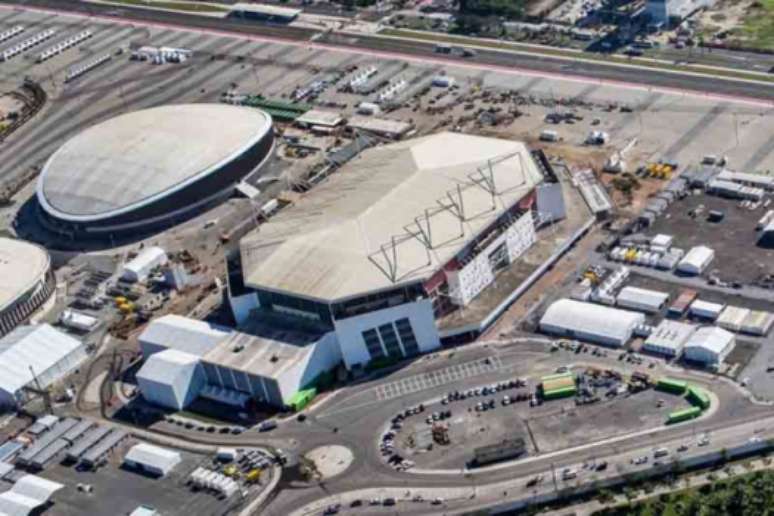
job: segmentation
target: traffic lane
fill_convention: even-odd
[[[699,77],[655,70],[636,69],[588,62],[567,65],[569,61],[539,54],[517,54],[481,49],[475,57],[463,59],[451,59],[440,56],[434,52],[434,43],[383,38],[372,36],[354,36],[332,33],[321,38],[313,44],[320,47],[352,49],[358,51],[368,50],[379,53],[386,58],[421,57],[437,62],[483,68],[487,67],[520,68],[557,75],[557,78],[594,79],[607,81],[620,86],[631,84],[643,87],[655,87],[682,92],[695,92],[735,98],[740,97],[769,101],[774,101],[774,89],[771,85],[721,79],[709,77]],[[235,19],[202,17],[183,13],[170,13],[139,8],[115,8],[109,5],[85,4],[71,0],[27,0],[23,5],[52,9],[60,11],[66,6],[76,12],[140,21],[155,24],[164,24],[211,30],[231,32],[237,34],[269,37],[273,39],[294,42],[308,40],[319,31],[299,27],[258,24]],[[19,5],[18,1],[0,0],[0,4]],[[327,45],[320,42],[329,41]]]
[[[685,436],[662,440],[655,444],[640,441],[633,449],[623,451],[615,449],[603,456],[584,456],[576,457],[569,461],[556,461],[540,471],[529,471],[528,468],[520,469],[518,476],[511,475],[502,482],[491,482],[487,484],[475,479],[469,479],[463,487],[470,488],[475,486],[479,496],[466,500],[462,497],[456,501],[447,503],[454,511],[489,508],[500,505],[503,497],[512,499],[518,495],[525,496],[554,491],[553,475],[555,471],[558,488],[573,486],[580,481],[589,480],[589,474],[599,478],[634,473],[648,470],[656,459],[652,452],[658,447],[667,447],[668,455],[660,460],[666,467],[674,457],[687,458],[700,455],[710,451],[716,451],[746,442],[757,436],[758,441],[765,439],[770,431],[771,416],[768,420],[756,419],[750,422],[741,423],[724,430],[709,434],[708,447],[704,448],[699,443],[701,433],[695,433]],[[307,504],[299,506],[296,510],[305,509],[336,502],[335,495],[341,496],[345,493],[329,493],[328,497],[313,499]],[[429,509],[433,513],[432,507],[402,503],[400,506],[401,514],[427,514]],[[415,493],[433,487],[421,481],[405,485],[405,489]],[[561,479],[561,472],[566,468],[577,470],[577,477],[566,481]],[[585,465],[598,463],[603,460],[609,464],[605,470],[599,471]],[[526,484],[538,474],[542,474],[544,478],[543,482],[531,487]],[[644,456],[648,457],[646,464],[635,465],[633,460]],[[379,487],[402,489],[397,485],[380,485]],[[687,450],[683,452],[676,451],[683,445],[687,445]],[[349,501],[354,496],[350,490]]]
[[[573,79],[587,82],[591,79],[609,82],[611,86],[626,86],[631,85],[669,90],[678,93],[692,92],[711,94],[717,97],[744,97],[774,102],[774,85],[754,83],[682,74],[678,71],[673,73],[651,69],[638,69],[598,63],[571,61],[539,54],[517,54],[492,50],[477,49],[477,55],[472,58],[447,58],[434,52],[434,44],[430,43],[367,37],[344,38],[334,34],[318,39],[323,42],[335,39],[335,45],[352,48],[370,49],[375,51],[392,52],[418,57],[425,56],[434,61],[466,66],[485,65],[515,69],[521,68],[555,75],[556,80]]]

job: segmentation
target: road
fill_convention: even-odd
[[[322,445],[342,445],[355,452],[354,461],[346,471],[319,484],[299,484],[281,480],[277,494],[261,514],[275,516],[305,513],[311,507],[316,509],[309,514],[319,514],[319,508],[334,501],[365,497],[374,489],[454,493],[467,492],[474,484],[478,490],[498,489],[499,496],[490,499],[479,495],[473,500],[456,500],[443,510],[501,503],[518,495],[514,490],[505,498],[497,486],[506,481],[523,486],[526,479],[537,474],[583,463],[592,458],[618,464],[622,459],[675,440],[695,439],[695,435],[702,432],[729,432],[749,439],[747,426],[772,415],[772,408],[750,403],[732,383],[693,373],[669,372],[670,375],[708,386],[720,400],[714,413],[692,424],[655,428],[646,432],[637,432],[581,446],[531,456],[526,460],[473,471],[465,475],[458,469],[398,472],[384,462],[379,453],[377,441],[390,417],[410,406],[440,397],[451,389],[466,389],[511,378],[522,374],[540,352],[558,363],[583,360],[584,355],[555,355],[546,351],[544,343],[523,343],[484,346],[480,344],[456,350],[451,358],[446,352],[437,357],[420,360],[386,376],[343,388],[311,410],[306,421],[286,420],[274,432],[262,434],[251,430],[237,436],[227,436],[182,429],[162,422],[154,429],[186,441],[212,445],[281,447],[292,453],[303,454]],[[484,357],[496,357],[499,368],[443,385],[438,385],[384,400],[385,385],[413,376],[441,370]],[[401,514],[424,513],[435,510],[426,503],[401,506]],[[595,358],[601,366],[632,367],[616,360]],[[629,470],[627,458],[624,465]]]
[[[774,103],[774,87],[770,84],[692,75],[676,71],[643,70],[624,66],[584,61],[574,61],[538,53],[519,53],[482,49],[472,59],[445,58],[435,53],[433,42],[411,41],[381,37],[377,35],[356,35],[333,32],[321,35],[317,30],[301,27],[268,25],[234,19],[215,18],[145,9],[83,3],[76,0],[0,0],[2,4],[30,7],[118,19],[148,24],[203,30],[306,45],[322,49],[345,50],[355,53],[371,54],[389,58],[438,62],[483,69],[535,72],[560,78],[592,79],[608,83],[681,91],[723,97],[760,100]]]

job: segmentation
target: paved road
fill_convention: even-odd
[[[741,98],[755,99],[774,102],[774,89],[771,85],[706,77],[699,77],[683,74],[652,70],[639,70],[613,65],[585,62],[572,62],[539,54],[517,54],[491,50],[480,50],[475,58],[464,60],[443,58],[433,52],[434,43],[387,39],[377,36],[355,36],[332,33],[321,36],[313,29],[285,26],[274,26],[234,19],[209,18],[181,13],[169,13],[138,8],[119,8],[109,5],[85,4],[75,0],[0,0],[3,4],[51,9],[69,12],[120,18],[142,22],[233,33],[292,42],[307,42],[317,34],[314,45],[323,48],[349,49],[355,52],[379,54],[388,57],[402,58],[441,62],[445,61],[476,68],[488,69],[521,69],[567,77],[583,77],[603,81],[624,83]]]
[[[431,488],[451,491],[508,481],[517,472],[520,479],[548,471],[552,464],[558,468],[613,454],[630,454],[645,447],[654,447],[668,440],[692,438],[698,432],[717,431],[758,420],[773,413],[771,408],[752,404],[739,394],[737,388],[726,382],[690,373],[686,375],[694,382],[709,384],[720,400],[716,413],[691,425],[658,429],[645,435],[629,436],[545,455],[539,455],[517,465],[479,471],[472,475],[464,476],[458,470],[426,473],[397,472],[382,461],[377,448],[377,439],[389,418],[405,408],[441,396],[452,388],[441,380],[452,371],[461,371],[460,365],[472,363],[494,353],[499,358],[493,362],[499,367],[481,368],[479,374],[456,379],[454,389],[466,389],[519,375],[519,365],[530,364],[543,345],[520,344],[499,350],[477,346],[460,350],[451,358],[424,359],[384,378],[345,388],[313,411],[304,424],[291,419],[280,424],[280,428],[269,434],[257,434],[251,431],[239,436],[225,436],[182,431],[175,427],[170,428],[179,436],[200,442],[223,443],[233,445],[254,445],[267,444],[304,453],[318,446],[334,444],[343,445],[355,451],[354,463],[343,474],[328,480],[321,486],[299,486],[281,482],[279,492],[262,514],[276,516],[285,516],[311,504],[316,504],[332,495],[339,496],[372,488]],[[385,393],[393,391],[396,386],[415,385],[410,379],[419,377],[440,379],[426,382],[421,390],[408,389],[398,397],[383,399]],[[401,512],[427,512],[430,508],[420,504],[416,507],[402,507]],[[578,361],[586,355],[555,357],[559,361]],[[611,357],[607,363],[619,365],[623,364]],[[671,376],[685,378],[685,374],[669,372]],[[459,502],[455,502],[450,508],[456,509]],[[482,503],[481,498],[470,502]]]

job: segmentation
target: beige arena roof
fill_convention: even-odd
[[[215,171],[245,151],[271,130],[271,117],[257,109],[221,104],[181,104],[157,107],[123,114],[86,129],[69,140],[52,155],[44,166],[38,182],[38,199],[46,211],[64,220],[87,221],[121,214],[163,197]]]
[[[342,299],[427,278],[456,255],[471,239],[521,199],[543,179],[525,144],[519,142],[447,132],[370,149],[351,161],[325,182],[242,240],[241,249],[245,280],[247,285],[322,300]]]
[[[15,301],[19,296],[35,286],[37,282],[43,278],[49,267],[51,261],[48,254],[42,247],[20,240],[0,237],[0,312]]]

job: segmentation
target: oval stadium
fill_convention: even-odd
[[[0,237],[0,336],[6,335],[17,326],[24,323],[31,315],[47,301],[54,292],[55,282],[49,255],[46,250],[39,246],[23,241],[15,239]]]
[[[123,114],[91,127],[71,138],[50,157],[42,169],[37,185],[37,199],[42,222],[47,229],[69,236],[114,237],[160,229],[180,222],[230,195],[236,183],[265,166],[273,152],[274,142],[271,116],[257,109],[223,104],[185,104],[157,107]]]

